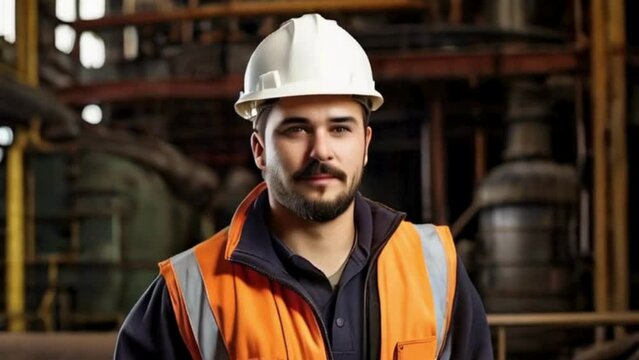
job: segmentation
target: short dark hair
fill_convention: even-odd
[[[270,99],[259,106],[258,112],[253,121],[253,130],[259,134],[264,135],[265,133],[266,123],[272,109],[274,105],[277,101],[276,99]]]

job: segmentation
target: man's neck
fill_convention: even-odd
[[[282,241],[294,253],[308,260],[328,277],[336,273],[347,259],[353,246],[355,237],[354,210],[354,201],[346,211],[331,221],[319,223],[302,219],[280,204],[271,199],[270,204],[269,227]]]

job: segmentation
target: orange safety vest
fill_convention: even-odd
[[[160,271],[165,280],[181,335],[194,359],[331,359],[330,347],[311,305],[296,291],[268,277],[246,265],[229,261],[240,239],[244,223],[252,204],[267,185],[261,184],[251,192],[238,208],[230,226],[197,246],[160,263]],[[380,331],[380,358],[384,360],[446,358],[445,341],[450,323],[456,283],[457,258],[452,237],[447,227],[438,227],[431,225],[417,225],[403,221],[387,242],[377,259],[377,282],[379,297]]]

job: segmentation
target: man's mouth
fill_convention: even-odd
[[[330,174],[325,174],[321,173],[323,174],[315,174],[307,176],[301,177],[299,180],[306,183],[314,185],[327,185],[332,182],[338,180],[336,177]]]

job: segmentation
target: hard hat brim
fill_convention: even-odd
[[[267,100],[289,97],[301,96],[324,95],[352,95],[366,97],[370,99],[371,103],[370,111],[376,111],[383,104],[384,100],[382,96],[378,91],[368,88],[346,87],[338,87],[333,84],[310,84],[307,82],[297,82],[299,83],[288,84],[281,87],[269,89],[265,89],[241,95],[234,107],[237,114],[245,119],[250,120],[256,115],[260,104]]]

